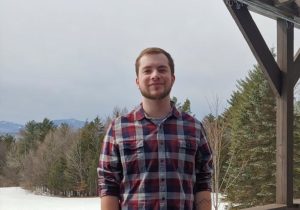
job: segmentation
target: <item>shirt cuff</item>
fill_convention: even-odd
[[[194,194],[197,194],[195,193],[203,191],[207,191],[211,192],[212,190],[211,185],[208,183],[197,183],[196,185],[195,183],[194,190]]]
[[[99,189],[98,193],[100,197],[107,196],[113,196],[120,197],[120,195],[119,188],[114,188],[110,187],[109,189],[103,188],[101,190],[100,186]]]

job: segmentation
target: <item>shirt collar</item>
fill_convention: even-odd
[[[134,112],[134,116],[135,120],[139,120],[138,121],[143,119],[147,117],[146,116],[142,106],[142,102],[140,105],[135,108]],[[173,101],[171,101],[172,112],[169,117],[173,116],[177,118],[181,117],[180,116],[180,113],[178,109],[176,107]]]

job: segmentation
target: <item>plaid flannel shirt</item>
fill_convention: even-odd
[[[108,195],[117,196],[120,200],[120,205],[122,209],[127,210],[143,209],[156,210],[161,209],[180,210],[192,210],[194,202],[194,194],[200,191],[211,191],[212,155],[211,150],[206,138],[204,129],[201,123],[191,116],[185,113],[179,111],[173,106],[172,112],[168,116],[161,124],[157,125],[145,116],[142,106],[141,105],[125,116],[121,116],[112,122],[107,132],[103,145],[98,168],[98,178],[99,193],[100,197]]]

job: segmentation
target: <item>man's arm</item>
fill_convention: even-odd
[[[213,168],[212,163],[212,152],[209,143],[207,139],[205,130],[202,124],[201,123],[200,141],[200,145],[198,148],[196,158],[196,182],[194,187],[195,199],[194,203],[196,208],[194,209],[199,210],[211,210],[212,206],[211,201],[211,185]]]
[[[195,204],[196,210],[211,210],[211,192],[209,191],[203,191],[196,193],[195,198]]]
[[[99,195],[101,198],[101,210],[119,210],[120,183],[122,178],[122,167],[119,152],[117,147],[115,143],[115,134],[113,121],[109,128],[105,137],[103,141],[102,151],[100,155],[98,169],[97,167],[98,177],[98,185]]]
[[[101,197],[101,210],[120,210],[119,207],[119,201],[118,197],[114,196],[105,196]]]

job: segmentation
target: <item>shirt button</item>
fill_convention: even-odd
[[[165,162],[163,161],[165,160],[160,160],[161,163]]]
[[[165,199],[165,197],[162,197],[163,202]]]
[[[160,180],[163,182],[166,180],[163,178]]]

